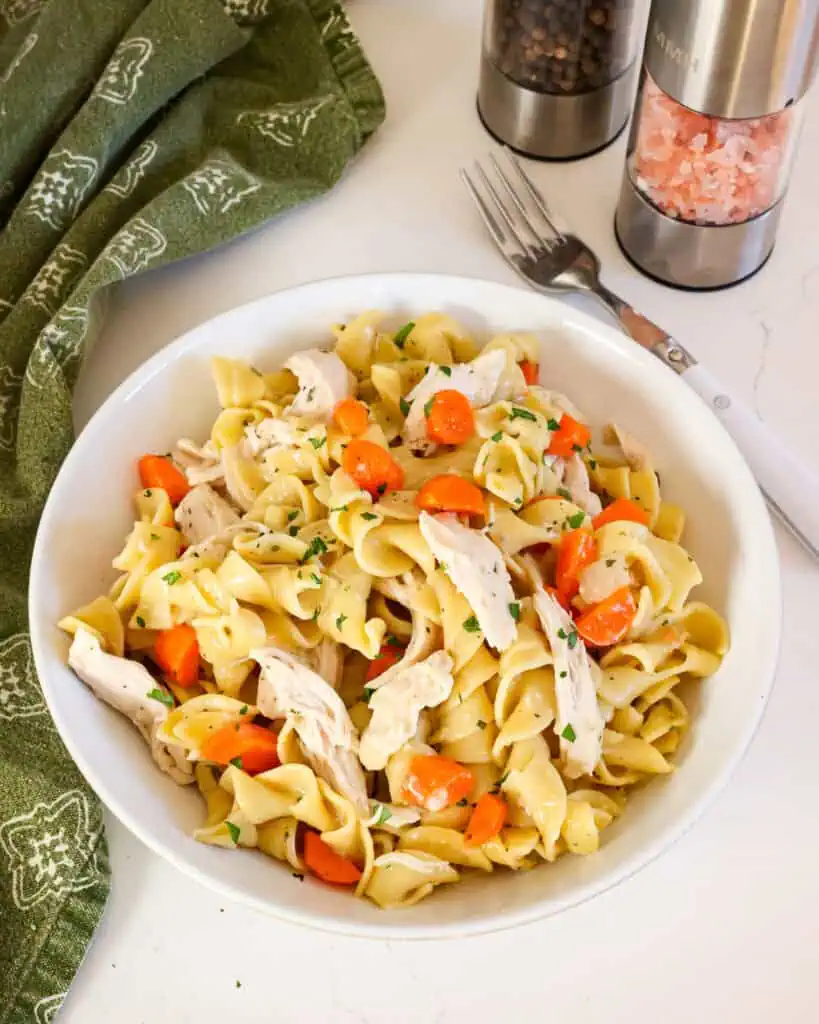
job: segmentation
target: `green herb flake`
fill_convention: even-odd
[[[480,632],[481,628],[476,616],[472,615],[463,622],[463,629],[469,633],[475,633]]]
[[[155,533],[151,532],[153,533],[150,533],[150,540],[155,541],[159,541],[160,539],[159,535]]]
[[[572,501],[572,495],[566,488],[560,487],[557,490],[557,494],[561,497],[568,501]]]
[[[502,431],[498,431],[491,436],[491,440],[496,443],[501,441],[503,436]]]
[[[146,628],[146,624],[145,619],[141,616],[136,616],[136,623],[138,627],[143,629]]]
[[[320,585],[321,583],[321,579],[319,575],[315,573],[311,573],[311,579],[316,585]]]
[[[316,536],[311,541],[307,549],[301,559],[302,564],[315,555],[323,554],[328,551],[327,545],[320,536]]]
[[[349,506],[345,504],[331,509],[330,511],[336,513],[349,511]]]
[[[336,618],[335,623],[337,630],[341,631],[344,623],[348,618],[345,614],[341,614]]]
[[[232,822],[226,820],[225,825],[229,835],[234,845],[238,845],[238,842],[240,834],[240,828]]]
[[[510,614],[517,623],[520,619],[520,606],[519,602],[513,602],[508,605]]]
[[[578,636],[577,630],[572,630],[569,634],[567,640],[568,646],[570,650],[573,650],[577,645],[579,637]]]
[[[588,465],[592,470],[596,470],[598,464],[596,460],[595,459],[590,457],[588,461]]]
[[[392,817],[392,813],[388,807],[382,804],[378,806],[378,815],[374,823],[374,826],[379,826],[384,824]]]
[[[583,452],[583,447],[580,445],[576,443],[572,444],[572,449],[574,452],[581,453]]]
[[[241,981],[237,980],[235,983],[235,985],[237,989],[241,988]],[[258,370],[253,372],[257,372],[258,374]]]
[[[496,785],[500,788],[505,783],[509,776],[510,772],[508,770],[503,773],[497,781]]]
[[[464,797],[457,802],[457,806],[462,807],[468,807],[469,803],[468,798]]]
[[[434,401],[434,396],[425,403],[423,408],[424,416],[428,418],[431,412]]]
[[[580,511],[572,515],[567,518],[567,523],[571,529],[576,529],[582,526],[586,517],[584,511]]]
[[[297,518],[298,514],[298,510],[290,510],[287,514],[287,523],[291,522]]]
[[[447,366],[441,366],[440,369],[442,373],[448,377],[451,377],[452,373],[451,367]]]
[[[229,763],[238,769],[243,770],[243,764],[241,756],[238,756],[231,759]]]
[[[244,716],[248,713],[249,709],[248,705],[245,705],[240,709],[239,714],[240,716]]]
[[[312,620],[314,622],[318,621],[319,616],[320,612],[320,606],[317,606],[313,613]]]
[[[315,450],[317,450],[322,447],[325,443],[327,439],[326,435],[319,438],[314,437],[309,439],[312,446]]]
[[[476,725],[477,725],[479,729],[484,730],[487,726],[487,725],[486,721],[482,720],[477,720]]]
[[[180,571],[176,570],[172,570],[160,578],[169,585],[175,584],[182,579],[182,575]]]
[[[531,421],[536,423],[536,415],[532,412],[530,410],[519,407],[513,407],[511,411],[511,419],[513,420],[518,418]]]
[[[614,566],[615,564],[615,560],[614,558],[610,558],[605,560],[605,566],[610,568]]]
[[[301,882],[305,881],[304,880],[304,874],[297,872],[291,872],[292,876],[293,877]]]
[[[152,495],[152,491],[151,489],[147,489],[143,491],[143,495],[147,498],[150,498]]]
[[[562,628],[559,628],[557,632],[557,636],[561,639],[567,639],[567,634],[565,630],[561,627]]]
[[[299,531],[299,527],[296,525],[292,525],[288,528],[288,532],[291,537],[296,537]]]
[[[395,344],[399,349],[403,349],[406,341],[409,335],[415,326],[415,322],[409,321],[397,331],[393,339]]]
[[[375,688],[365,687],[362,693],[362,699],[364,703],[369,703],[372,696],[375,692]]]
[[[148,698],[156,700],[169,708],[173,708],[176,704],[172,695],[158,688],[155,688],[145,694]]]
[[[567,725],[561,734],[561,737],[569,742],[575,742],[576,738],[576,732],[571,724],[567,724]]]
[[[404,647],[400,640],[396,636],[392,634],[388,634],[386,642],[390,646],[398,648]]]
[[[550,432],[554,432],[559,430],[559,425],[558,421],[553,418],[549,418],[547,421],[547,426]]]
[[[560,678],[566,678],[568,675],[568,671],[564,670],[560,672]]]
[[[410,407],[409,403],[402,396],[399,401],[399,407],[402,414],[406,417],[409,413]]]
[[[377,515],[371,512],[361,512],[361,518],[365,520],[370,521],[377,519]]]

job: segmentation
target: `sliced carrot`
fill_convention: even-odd
[[[465,834],[465,846],[481,846],[499,834],[505,823],[508,811],[507,803],[499,796],[491,793],[486,793],[477,802],[471,815]]]
[[[582,529],[577,529],[566,534],[562,537],[558,553],[555,578],[558,593],[563,598],[563,602],[568,603],[579,591],[579,578],[582,570],[596,559],[596,545],[593,537],[589,531]]]
[[[595,530],[609,523],[617,521],[627,521],[636,522],[647,526],[650,518],[648,512],[630,499],[618,498],[601,511],[593,520],[593,526]]]
[[[467,797],[474,785],[475,779],[473,772],[467,767],[454,760],[438,755],[420,755],[412,758],[404,785],[404,796],[410,803],[434,811],[441,810]]]
[[[360,880],[362,873],[358,866],[338,853],[324,841],[315,830],[306,830],[304,836],[303,858],[306,866],[312,873],[322,880],[330,884],[346,886],[355,885]]]
[[[171,504],[175,506],[180,503],[190,489],[189,485],[185,476],[168,458],[156,455],[147,454],[138,459],[138,469],[142,487],[162,489],[167,493]]]
[[[462,444],[471,438],[475,431],[474,415],[470,402],[464,394],[456,390],[443,390],[436,393],[425,408],[428,437],[437,443],[455,445]]]
[[[416,505],[423,510],[430,512],[449,512],[470,515],[484,515],[485,511],[484,495],[480,488],[472,482],[454,474],[443,474],[431,478],[423,484],[416,497]]]
[[[370,662],[366,676],[367,683],[378,677],[398,662],[404,654],[404,646],[388,642],[383,643],[378,655]]]
[[[226,765],[233,762],[245,772],[252,775],[272,769],[280,763],[277,751],[277,735],[265,727],[248,722],[227,725],[209,735],[201,745],[201,754],[203,759],[218,764]]]
[[[589,442],[591,438],[591,433],[588,427],[574,419],[568,413],[564,413],[560,421],[558,429],[551,437],[548,453],[554,455],[565,457],[569,457],[575,452],[582,450]]]
[[[358,438],[349,442],[344,450],[342,458],[342,468],[362,489],[366,490],[375,497],[381,496],[388,491],[401,489],[404,481],[404,473],[402,468],[392,457],[386,449],[371,441]]]
[[[622,640],[632,623],[637,613],[637,606],[632,593],[628,587],[622,587],[611,594],[601,602],[586,611],[575,620],[578,633],[587,643],[599,647],[610,646]]]
[[[157,664],[168,677],[179,686],[186,687],[194,685],[198,679],[199,665],[199,648],[195,629],[190,624],[182,624],[160,632],[156,638],[153,651],[153,657]]]
[[[351,397],[347,397],[338,403],[334,410],[333,417],[336,424],[342,432],[354,437],[362,434],[367,430],[369,419],[367,407],[361,402]]]
[[[537,384],[539,377],[539,363],[527,360],[522,360],[519,365],[527,385],[533,385]]]

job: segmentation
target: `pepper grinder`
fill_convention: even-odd
[[[542,159],[563,160],[589,155],[609,144],[625,126],[631,106],[633,75],[646,0],[487,0],[484,11],[484,33],[477,109],[490,134],[519,152]]]
[[[742,281],[760,269],[772,252],[804,110],[804,100],[819,61],[819,0],[653,0],[649,16],[645,49],[615,226],[618,241],[628,258],[646,274],[667,284],[697,290],[720,288]]]

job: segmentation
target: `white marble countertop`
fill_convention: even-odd
[[[757,738],[733,780],[702,821],[666,855],[621,886],[562,916],[511,932],[450,943],[381,944],[314,933],[230,904],[164,863],[108,816],[114,884],[104,920],[60,1015],[60,1024],[177,1024],[233,1021],[296,1024],[451,1024],[547,1018],[581,1024],[725,1022],[748,1024],[815,1019],[819,988],[816,953],[819,936],[819,815],[816,780],[819,683],[811,637],[817,625],[811,603],[819,598],[819,568],[779,529],[786,620],[777,684]],[[350,14],[387,93],[388,121],[334,192],[216,253],[128,284],[115,296],[106,330],[80,384],[76,413],[81,424],[119,381],[156,350],[190,327],[249,299],[308,280],[352,272],[412,269],[515,281],[491,248],[457,178],[458,165],[490,147],[474,110],[480,15],[478,0],[357,0]],[[731,291],[699,295],[674,292],[639,276],[623,259],[612,236],[612,220],[625,140],[591,159],[570,165],[534,165],[532,173],[571,223],[599,251],[608,283],[681,340],[818,470],[819,411],[811,379],[819,375],[819,204],[814,177],[819,156],[819,106],[813,97],[775,253],[761,274]]]

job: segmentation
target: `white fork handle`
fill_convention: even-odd
[[[749,465],[771,509],[815,558],[819,559],[819,479],[801,462],[795,458],[786,444],[776,438],[748,408],[729,396],[716,378],[702,364],[694,364],[680,375],[707,403],[717,415]]]

